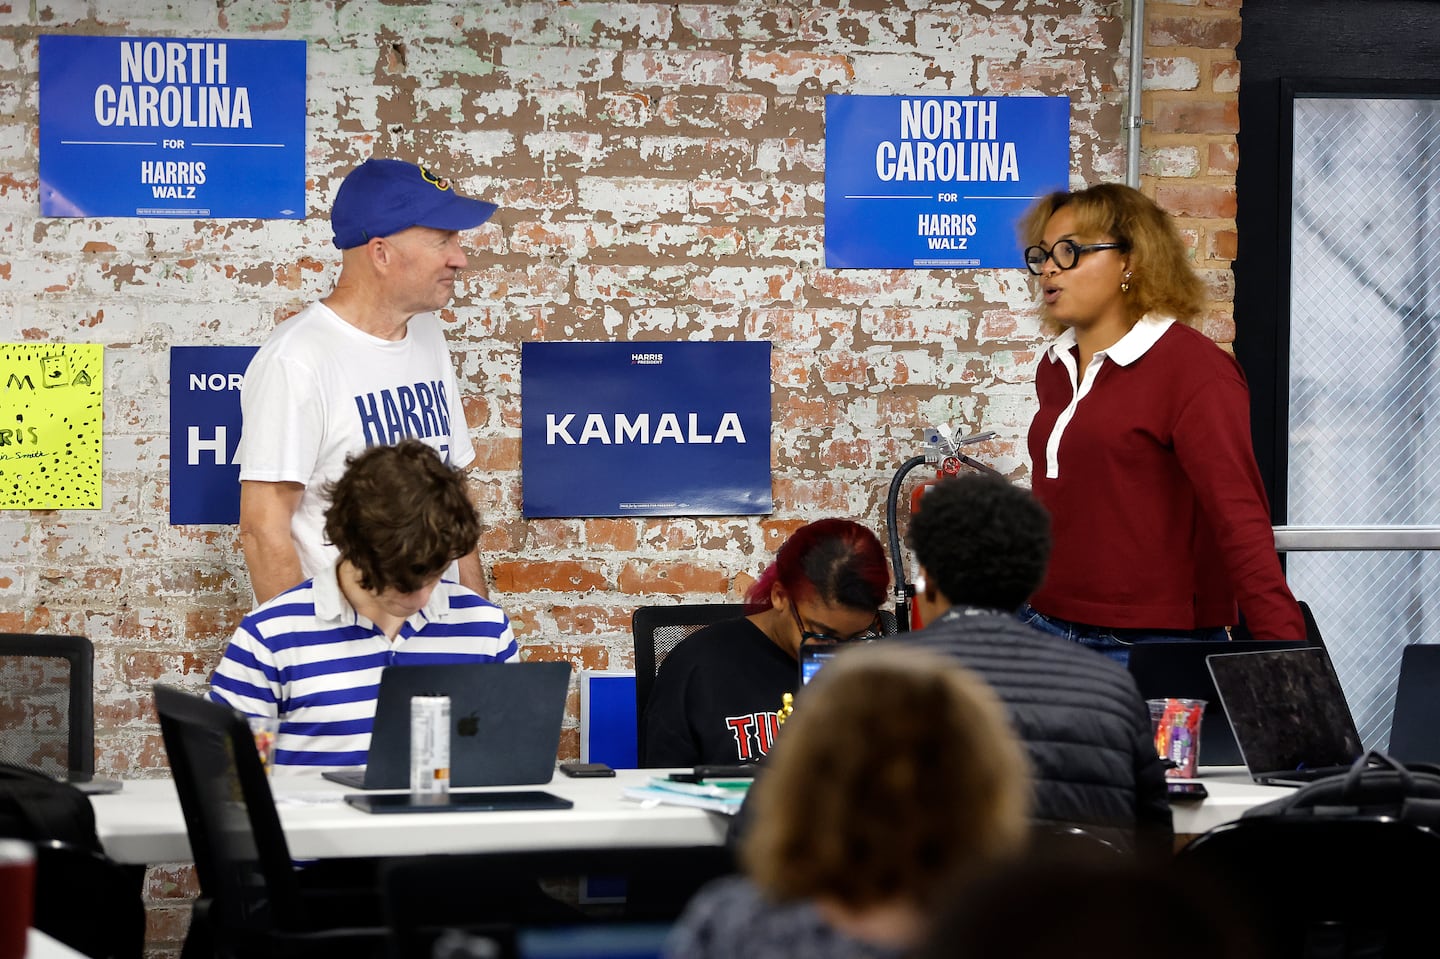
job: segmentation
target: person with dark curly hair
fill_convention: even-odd
[[[889,571],[881,544],[874,533],[852,520],[822,519],[798,528],[782,545],[774,561],[748,590],[745,616],[701,629],[678,644],[661,663],[642,721],[646,724],[646,754],[640,758],[642,766],[657,767],[755,763],[764,758],[774,741],[784,696],[797,688],[799,647],[805,642],[841,642],[880,633],[880,608],[887,598]]]
[[[1078,825],[1117,846],[1168,856],[1173,840],[1173,823],[1166,793],[1163,765],[1153,743],[1147,709],[1127,669],[1083,647],[1025,625],[1015,615],[1045,575],[1052,537],[1047,512],[1029,492],[996,475],[972,473],[941,481],[928,489],[911,521],[907,539],[921,568],[916,604],[924,627],[906,641],[948,654],[986,679],[1006,704],[1015,729],[1028,748],[1034,779],[1034,816],[1039,822]]]
[[[1043,325],[1059,333],[1036,364],[1038,410],[1028,430],[1032,491],[1053,517],[1053,553],[1047,574],[1023,614],[1027,622],[1125,663],[1134,643],[1224,639],[1242,611],[1249,633],[1257,639],[1304,640],[1304,615],[1290,591],[1276,551],[1270,513],[1250,438],[1248,386],[1236,360],[1195,327],[1203,316],[1204,290],[1171,215],[1142,193],[1123,184],[1103,183],[1080,191],[1051,193],[1035,203],[1020,225],[1026,263],[1035,280]]]
[[[277,769],[354,767],[366,762],[381,672],[389,665],[518,660],[518,647],[505,614],[497,606],[464,586],[441,577],[454,560],[472,550],[481,530],[462,472],[445,464],[433,449],[418,439],[405,439],[392,446],[376,446],[350,457],[345,473],[328,485],[324,532],[340,554],[328,569],[267,601],[242,619],[213,675],[210,697],[250,715],[280,718],[273,764]]]
[[[743,876],[715,880],[691,900],[666,944],[665,956],[691,959],[897,959],[923,940],[948,890],[1018,856],[1027,843],[1029,786],[1024,753],[995,694],[981,679],[943,655],[888,640],[846,648],[801,691],[762,776],[751,789],[752,824],[739,845]]]

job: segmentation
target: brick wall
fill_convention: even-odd
[[[857,516],[883,535],[887,484],[933,422],[1000,434],[976,454],[1018,478],[1027,472],[1022,436],[1032,411],[1030,371],[1041,340],[1022,271],[823,270],[823,97],[829,93],[1071,96],[1074,183],[1123,179],[1128,2],[940,0],[722,3],[538,2],[169,2],[165,0],[9,0],[0,14],[0,341],[100,342],[106,346],[105,505],[97,512],[0,513],[0,630],[85,633],[97,644],[97,767],[111,776],[157,775],[166,765],[147,690],[157,680],[201,688],[251,595],[234,529],[168,525],[168,347],[253,343],[330,286],[337,264],[326,215],[341,174],[371,153],[423,161],[502,207],[491,223],[469,235],[473,267],[443,320],[454,347],[481,465],[476,491],[488,527],[482,545],[495,590],[530,658],[564,658],[589,669],[630,667],[628,615],[639,603],[738,597],[790,529],[823,515]],[[306,39],[309,48],[306,221],[44,220],[38,216],[37,36],[45,33]],[[768,339],[774,344],[774,514],[760,518],[525,520],[520,517],[519,354],[525,340]],[[1148,3],[1143,188],[1176,214],[1214,295],[1206,331],[1230,342],[1239,0]],[[195,884],[186,867],[165,866],[150,873],[154,952],[174,951]],[[562,749],[577,753],[573,727]]]

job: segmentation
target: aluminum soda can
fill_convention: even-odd
[[[446,696],[415,696],[411,698],[410,787],[413,794],[438,796],[448,794],[450,783],[450,699]]]

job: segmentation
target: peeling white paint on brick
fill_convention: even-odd
[[[689,183],[635,177],[631,178],[586,176],[578,179],[577,186],[580,206],[592,214],[608,214],[615,222],[626,223],[645,221],[661,216],[686,212],[689,207]]]
[[[1125,32],[1120,6],[1107,0],[909,0],[862,9],[830,3],[443,2],[183,3],[178,0],[39,0],[0,8],[0,201],[0,338],[105,343],[107,382],[104,509],[57,514],[0,514],[0,582],[19,569],[26,578],[0,588],[12,616],[37,615],[92,636],[97,645],[97,709],[142,718],[100,728],[101,767],[111,771],[164,763],[143,701],[156,668],[198,690],[234,616],[251,604],[234,529],[168,526],[168,350],[171,345],[259,344],[279,320],[328,291],[339,270],[327,213],[343,174],[370,154],[422,160],[455,177],[461,190],[501,204],[493,221],[464,238],[471,263],[441,321],[451,340],[475,439],[500,465],[473,483],[496,546],[486,562],[540,566],[578,556],[602,569],[608,587],[582,597],[566,591],[497,595],[526,646],[558,643],[560,608],[586,603],[617,621],[646,598],[622,591],[617,577],[678,550],[740,587],[768,561],[776,530],[845,510],[881,530],[884,492],[894,468],[923,447],[923,430],[936,421],[1001,432],[985,459],[1008,473],[1025,474],[1023,435],[1035,408],[1029,374],[1042,341],[1023,271],[829,270],[823,267],[825,94],[1067,95],[1072,98],[1072,184],[1122,178]],[[209,221],[39,218],[35,81],[41,32],[305,39],[307,43],[306,221]],[[609,549],[581,523],[566,524],[576,548],[537,545],[520,513],[519,354],[524,341],[574,339],[731,340],[772,338],[776,512],[770,517],[641,520],[637,549]],[[1225,172],[1197,171],[1184,158],[1227,138],[1170,141],[1152,155],[1152,178],[1224,180]],[[620,666],[630,647],[624,630],[601,625],[564,646]],[[1230,51],[1168,51],[1167,94],[1187,96],[1190,64],[1211,65]],[[46,578],[57,571],[102,581],[120,571],[121,587],[77,596]],[[1230,296],[1230,273],[1203,262],[1214,295]],[[210,586],[189,597],[180,584],[197,571]],[[1191,224],[1207,252],[1210,224]]]
[[[557,48],[516,44],[507,48],[503,60],[504,73],[514,82],[523,84],[539,82],[548,85],[572,86],[606,80],[615,76],[619,58],[615,51],[565,47]]]
[[[1200,76],[1199,66],[1194,59],[1185,57],[1165,57],[1163,58],[1147,58],[1144,67],[1143,88],[1147,90],[1193,90],[1199,86]]]
[[[1022,267],[1009,270],[996,270],[977,273],[975,278],[978,291],[983,298],[990,301],[1002,303],[1014,310],[1034,309],[1036,301],[1036,293],[1029,279],[1029,273]]]

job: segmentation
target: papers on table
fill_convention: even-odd
[[[732,816],[737,813],[754,779],[716,779],[695,783],[680,782],[660,777],[652,777],[646,785],[624,788],[623,795],[627,798],[647,804],[667,804],[691,806]]]

